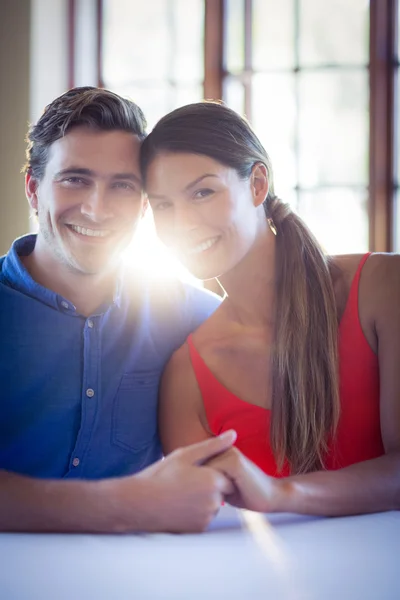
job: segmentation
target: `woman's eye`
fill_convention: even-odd
[[[194,198],[197,199],[203,199],[213,194],[214,190],[208,188],[204,188],[199,190],[194,193]]]
[[[153,212],[162,211],[164,211],[173,205],[169,202],[162,202],[156,205],[152,205],[152,208]]]

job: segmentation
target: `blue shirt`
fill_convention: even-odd
[[[159,286],[147,278],[135,278],[133,274],[125,273],[113,303],[87,318],[78,313],[70,301],[34,282],[18,257],[32,253],[36,236],[26,236],[15,241],[7,255],[0,260],[0,468],[38,477],[97,478],[135,473],[162,457],[157,430],[157,400],[160,375],[172,352],[182,344],[190,332],[211,314],[219,304],[217,297],[193,286],[176,281]]]

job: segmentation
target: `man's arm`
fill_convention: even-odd
[[[222,435],[174,452],[167,458],[154,464],[137,475],[96,481],[78,480],[73,481],[36,479],[0,470],[0,531],[51,532],[88,532],[95,533],[108,532],[159,531],[178,532],[201,531],[205,529],[221,505],[224,495],[232,492],[232,484],[224,475],[203,465],[207,460],[228,450],[237,438],[231,430]]]

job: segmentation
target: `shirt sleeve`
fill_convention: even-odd
[[[188,285],[186,288],[185,310],[186,316],[186,323],[190,333],[196,329],[220,306],[222,299],[217,295],[205,289],[203,289],[194,285]]]

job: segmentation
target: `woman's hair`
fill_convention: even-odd
[[[329,267],[329,260],[304,222],[284,203],[274,193],[271,163],[266,151],[246,120],[220,102],[200,102],[177,109],[162,118],[142,144],[141,161],[142,174],[145,185],[148,166],[159,152],[193,153],[207,156],[235,170],[242,179],[249,177],[256,162],[264,164],[269,176],[269,191],[264,203],[266,217],[273,219],[276,230],[276,266],[277,288],[275,329],[271,360],[272,384],[271,445],[280,471],[287,460],[292,472],[301,473],[323,468],[329,442],[336,429],[339,415],[338,353],[337,346],[338,325],[334,293]]]

